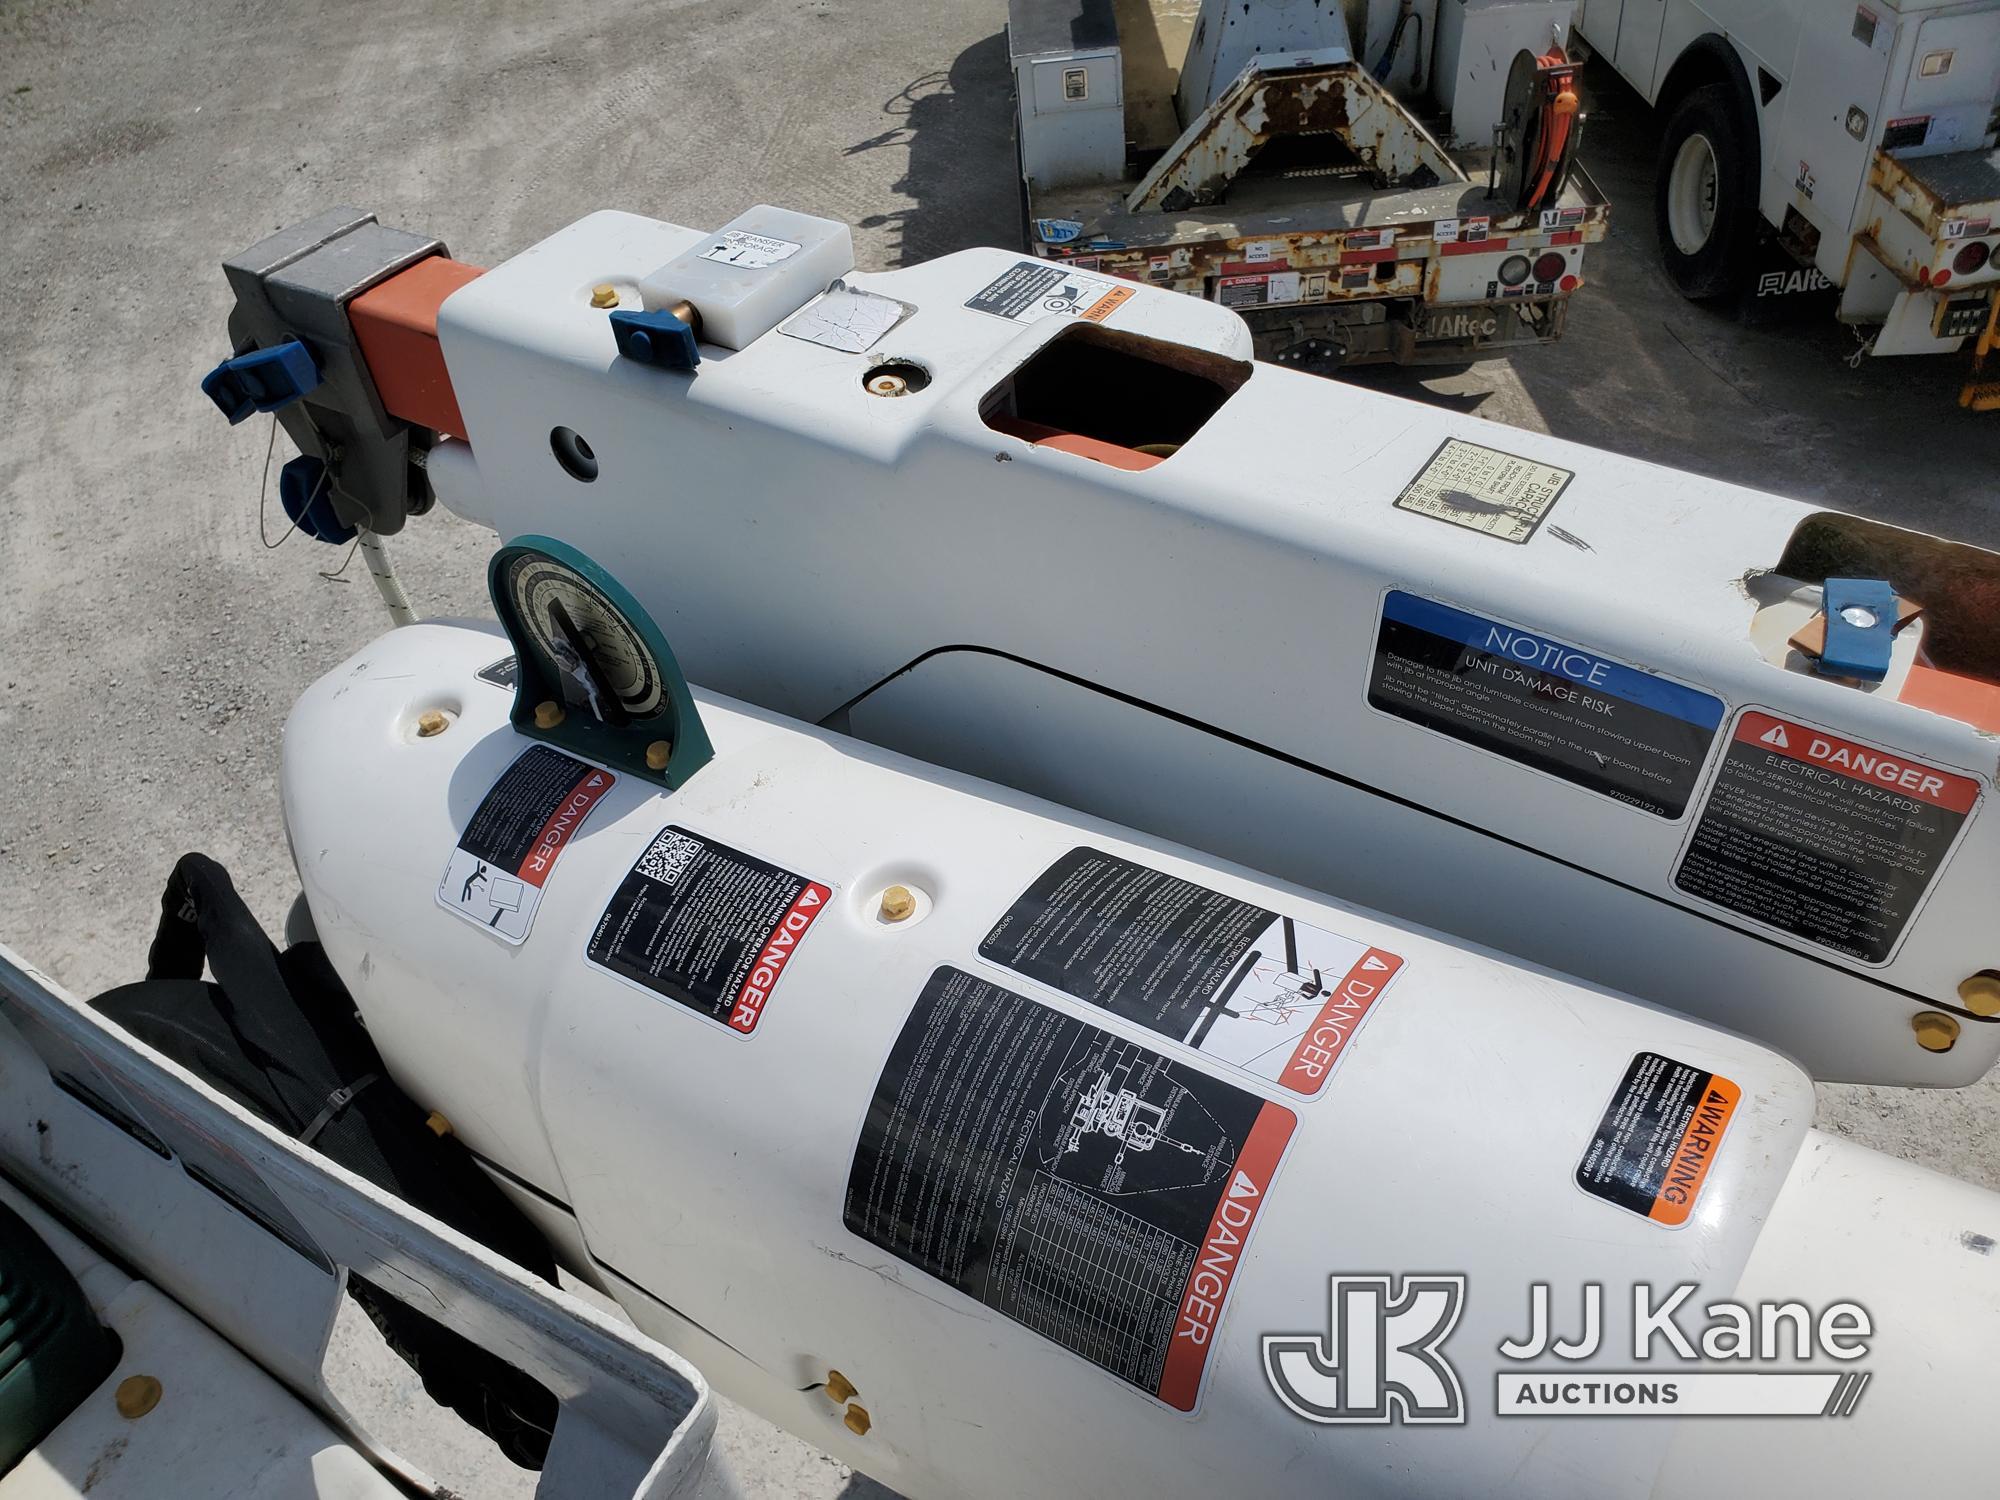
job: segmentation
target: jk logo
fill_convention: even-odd
[[[1409,1275],[1401,1278],[1400,1293],[1391,1275],[1359,1275],[1330,1277],[1329,1322],[1327,1334],[1266,1335],[1263,1340],[1264,1374],[1279,1399],[1298,1416],[1320,1424],[1463,1424],[1466,1419],[1458,1374],[1440,1350],[1464,1310],[1465,1276]]]

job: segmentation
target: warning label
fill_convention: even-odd
[[[519,678],[519,663],[517,657],[510,654],[479,670],[475,676],[499,688],[511,690],[517,686]]]
[[[1796,722],[1748,709],[1740,719],[1674,878],[1675,887],[1700,899],[1866,963],[1886,962],[1940,870],[1981,794],[1978,780],[1867,747]]]
[[[1104,277],[1080,273],[1072,268],[1039,261],[1021,261],[963,304],[968,308],[1026,324],[1051,316],[1066,315],[1100,323],[1135,293],[1135,288]]]
[[[1572,471],[1457,439],[1447,439],[1395,500],[1395,507],[1516,543],[1526,543],[1575,475]]]
[[[1181,1411],[1195,1410],[1208,1355],[1251,1233],[1297,1120],[1290,1110],[953,967],[933,973],[888,1059],[863,1125],[846,1190],[844,1221],[852,1232]]]
[[[1077,847],[1052,864],[1003,916],[980,946],[980,957],[1307,1097],[1317,1095],[1404,961],[1400,957],[1098,850]]]
[[[1370,706],[1666,818],[1678,818],[1691,800],[1725,710],[1719,698],[1562,643],[1414,595],[1394,591],[1385,596],[1367,696]]]
[[[829,888],[678,827],[662,830],[622,881],[592,934],[586,953],[592,963],[746,1035],[755,1031],[768,1000],[802,941],[831,898]]]
[[[527,938],[545,884],[559,857],[616,779],[613,774],[540,744],[523,752],[495,783],[478,806],[449,859],[438,892],[439,903],[513,945]]]
[[[1577,1184],[1589,1193],[1667,1226],[1683,1225],[1690,1216],[1730,1120],[1741,1099],[1741,1089],[1731,1081],[1648,1051],[1636,1055],[1604,1114],[1576,1174]]]

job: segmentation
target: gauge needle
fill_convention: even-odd
[[[556,599],[549,604],[550,617],[575,654],[592,690],[592,707],[600,719],[613,727],[623,726],[629,720],[609,687],[606,675],[582,633],[577,629],[561,601]]]

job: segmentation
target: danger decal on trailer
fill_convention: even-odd
[[[1455,438],[1445,440],[1395,500],[1394,507],[1518,544],[1525,544],[1574,477],[1575,472]]]
[[[1731,1081],[1655,1053],[1637,1053],[1599,1123],[1575,1175],[1583,1191],[1671,1228],[1688,1221],[1741,1096],[1740,1087]]]
[[[1854,742],[1801,723],[1755,710],[1743,711],[1673,879],[1678,890],[1867,964],[1887,961],[1938,875],[1979,799],[1982,784],[1974,778]]]
[[[1305,1096],[1317,1096],[1405,961],[1393,953],[1278,914],[1108,853],[1080,846],[1050,866],[999,920],[978,949],[983,959]]]
[[[1384,599],[1368,689],[1369,706],[1665,818],[1679,818],[1690,801],[1725,712],[1720,698],[1564,643],[1418,596],[1392,591]]]
[[[522,753],[494,784],[478,806],[449,859],[438,890],[440,904],[509,943],[518,945],[527,938],[545,886],[560,856],[617,778],[612,774],[547,746],[536,745]]]
[[[932,973],[885,1065],[862,1127],[846,1188],[844,1220],[850,1231],[1180,1411],[1195,1410],[1210,1352],[1255,1225],[1297,1121],[1289,1109],[948,965]]]
[[[774,991],[807,934],[832,897],[829,887],[672,825],[656,836],[618,887],[591,936],[586,955],[591,963],[745,1035],[754,1032]]]
[[[964,304],[967,308],[1022,323],[1032,323],[1051,316],[1073,316],[1087,321],[1102,322],[1134,294],[1136,288],[1102,276],[1083,274],[1070,267],[1039,261],[1021,261],[983,288]]]

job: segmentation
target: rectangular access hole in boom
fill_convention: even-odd
[[[1163,459],[1194,435],[1250,376],[1253,365],[1207,351],[1081,323],[1053,338],[988,394],[981,408],[982,419],[994,430],[1126,468],[1144,468]]]

